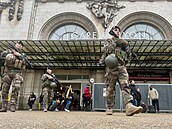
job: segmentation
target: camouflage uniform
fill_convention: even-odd
[[[12,86],[12,89],[10,103],[10,107],[11,111],[15,111],[17,102],[18,95],[20,90],[20,87],[23,81],[22,73],[21,70],[24,69],[25,69],[25,63],[22,57],[23,56],[14,56],[12,50],[9,49],[9,50],[2,52],[1,55],[4,59],[5,58],[4,68],[2,78],[2,108],[1,112],[5,112],[7,111],[8,97],[10,86]]]
[[[50,104],[54,94],[53,91],[55,87],[57,87],[56,81],[53,79],[55,79],[55,75],[54,74],[50,74],[46,73],[44,75],[43,73],[41,80],[43,81],[42,88],[42,93],[44,97],[43,98],[43,105],[44,105],[43,107],[45,112],[47,111],[48,107]]]
[[[127,113],[127,115],[134,115],[135,113],[139,113],[141,110],[140,106],[139,109],[136,108],[131,105],[131,101],[133,100],[133,98],[130,94],[130,89],[128,85],[128,73],[126,69],[125,64],[130,60],[131,54],[130,48],[128,43],[125,40],[114,37],[111,39],[106,40],[104,47],[102,58],[102,63],[106,62],[105,61],[107,56],[111,54],[115,54],[117,58],[118,62],[118,66],[117,66],[113,68],[106,67],[105,81],[106,89],[106,106],[107,110],[110,110],[110,116],[112,113],[112,109],[114,105],[115,93],[116,95],[115,86],[118,81],[122,92],[123,98],[125,104],[126,106],[129,102],[130,104],[130,106],[128,107],[133,109],[130,110],[130,108]]]

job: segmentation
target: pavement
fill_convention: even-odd
[[[64,112],[66,111],[53,112],[47,111],[49,112],[37,111],[26,111],[18,110],[15,112],[11,112],[9,111],[5,113],[3,112],[0,113],[0,129],[168,129],[172,128],[172,113],[143,113],[137,114],[133,116],[126,116],[124,112],[116,112],[112,115],[108,115],[107,116],[105,112],[95,112],[97,111],[91,112],[78,111]]]

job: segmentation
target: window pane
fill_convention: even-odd
[[[87,31],[85,29],[78,25],[74,24],[69,24],[71,25],[65,25],[58,28],[54,31],[52,32],[49,38],[51,40],[69,40],[84,39],[88,39],[91,37],[87,36]]]
[[[66,80],[67,79],[67,75],[56,75],[56,78],[59,80]]]
[[[81,75],[68,75],[68,80],[79,79],[81,79]]]
[[[122,34],[122,38],[127,39],[137,39],[142,40],[140,39],[151,40],[160,40],[164,39],[164,37],[162,33],[161,34],[160,30],[150,25],[142,23],[138,23],[140,24],[134,24],[126,29]]]
[[[83,79],[89,79],[89,75],[83,75]]]

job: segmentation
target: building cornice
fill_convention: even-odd
[[[49,2],[57,2],[62,3],[70,1],[70,2],[73,1],[78,3],[92,1],[90,2],[97,1],[95,2],[101,1],[103,0],[36,0],[36,2],[40,2],[44,3]],[[161,1],[168,2],[172,2],[172,0],[120,0],[120,2],[123,1],[129,2],[127,1],[134,2],[141,2],[145,1],[146,3],[146,1],[149,2],[163,2]]]

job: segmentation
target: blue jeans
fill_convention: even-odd
[[[71,103],[71,100],[67,99],[66,102],[65,110],[66,109],[68,109],[68,111]]]
[[[136,106],[138,105],[138,103],[136,99],[134,97],[133,100],[133,105]]]
[[[58,109],[58,105],[56,101],[57,100],[53,100],[52,104],[49,108],[49,110],[52,110],[50,111],[57,109]],[[56,106],[54,108],[56,109],[52,109],[53,106]]]

